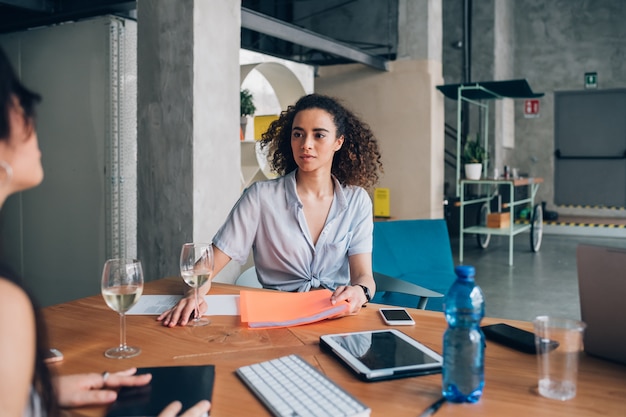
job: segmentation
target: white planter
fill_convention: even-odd
[[[465,164],[465,175],[466,179],[477,180],[481,178],[482,170],[482,164],[480,163],[468,163],[470,164]]]

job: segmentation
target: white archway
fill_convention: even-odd
[[[306,94],[305,88],[296,75],[288,68],[284,65],[274,62],[262,62],[264,63],[249,64],[240,66],[240,86],[252,70],[256,70],[264,76],[270,84],[275,93],[282,110],[285,110],[289,105],[294,103],[301,97]]]
[[[262,62],[252,64],[240,65],[240,86],[243,86],[244,82],[253,70],[257,71],[267,80],[275,95],[281,111],[286,110],[289,105],[293,104],[301,97],[307,93],[305,86],[291,69],[281,63],[273,62]],[[245,140],[241,144],[241,175],[242,189],[246,188],[252,183],[256,181],[274,177],[270,170],[266,160],[266,156],[260,149],[257,142]]]

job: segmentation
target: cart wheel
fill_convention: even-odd
[[[531,222],[530,237],[530,244],[532,252],[538,252],[540,248],[542,242],[543,222],[543,212],[542,207],[539,203],[534,206]]]
[[[486,202],[480,207],[478,213],[478,217],[477,224],[482,227],[487,227],[487,216],[490,212],[490,204]],[[491,236],[490,234],[476,234],[477,242],[479,246],[483,249],[487,248],[489,244]]]

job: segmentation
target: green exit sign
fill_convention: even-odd
[[[598,80],[597,73],[595,72],[587,72],[584,77],[585,81],[585,88],[597,88],[598,84]]]

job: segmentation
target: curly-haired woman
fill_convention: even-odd
[[[306,291],[324,287],[333,291],[331,299],[333,303],[348,302],[350,306],[347,314],[356,314],[375,292],[371,261],[373,221],[371,200],[366,190],[372,188],[377,182],[382,166],[378,144],[369,127],[334,98],[317,94],[310,94],[299,99],[293,106],[289,106],[262,136],[261,147],[267,148],[271,169],[281,176],[271,180],[256,182],[246,189],[213,239],[215,258],[214,276],[232,259],[244,264],[252,248],[257,277],[264,288],[288,291]],[[166,326],[186,325],[194,308],[194,300],[191,294],[157,318]],[[201,288],[206,295],[210,288],[210,281]],[[207,309],[201,298],[201,310]]]

